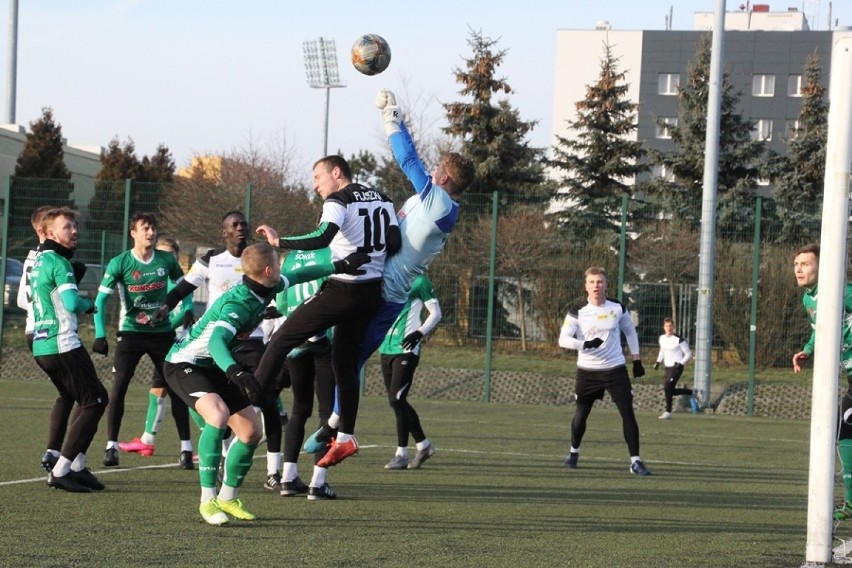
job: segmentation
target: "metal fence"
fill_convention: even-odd
[[[700,203],[695,202],[695,211],[672,215],[651,203],[624,198],[607,213],[595,213],[594,222],[582,231],[561,216],[571,207],[552,199],[533,199],[493,194],[463,196],[459,225],[428,271],[442,305],[443,319],[433,340],[454,345],[485,348],[487,369],[492,350],[529,353],[532,358],[555,350],[560,327],[569,303],[584,296],[583,273],[590,264],[604,267],[609,275],[609,297],[622,299],[633,313],[642,344],[655,350],[664,318],[675,317],[678,332],[694,344],[699,241]],[[181,241],[181,264],[187,269],[199,251],[220,245],[222,215],[233,208],[245,211],[253,228],[263,222],[277,228],[282,235],[305,233],[315,226],[320,207],[313,196],[286,190],[178,181],[172,184],[96,182],[94,195],[82,200],[68,181],[3,179],[1,255],[22,260],[37,241],[29,222],[31,211],[42,205],[71,205],[82,212],[77,258],[91,267],[83,288],[95,293],[101,268],[112,257],[129,247],[128,218],[136,211],[156,212],[160,221],[160,234]],[[779,218],[771,201],[759,198],[733,215],[718,232],[714,304],[714,364],[747,365],[751,356],[755,367],[785,366],[810,333],[792,273],[792,249],[819,237],[818,205],[809,205],[812,224],[800,227],[797,242],[778,242]],[[21,345],[22,312],[11,301],[0,316],[3,346]],[[408,194],[402,191],[391,196],[399,207]],[[0,360],[5,365],[15,350],[3,349]]]

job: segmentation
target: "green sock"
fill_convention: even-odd
[[[843,468],[843,472],[842,476],[845,489],[845,498],[848,502],[852,502],[852,439],[844,439],[838,441],[838,445],[841,463]]]
[[[250,445],[246,444],[239,440],[239,438],[235,438],[228,451],[225,463],[225,478],[223,483],[236,488],[241,486],[253,462],[253,456],[258,444]]]
[[[193,408],[189,408],[189,412],[191,417],[196,424],[199,428],[199,429],[203,430],[206,424],[203,418]]]
[[[221,460],[221,442],[224,436],[225,428],[217,428],[206,423],[203,428],[198,442],[199,456],[199,478],[202,487],[216,487],[219,463]]]
[[[155,394],[149,392],[149,404],[146,419],[145,432],[153,435],[157,434],[163,420],[165,413],[165,399],[160,397]]]

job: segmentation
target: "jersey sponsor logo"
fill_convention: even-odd
[[[134,285],[128,285],[127,288],[128,292],[135,293],[143,293],[152,291],[162,289],[166,287],[166,281],[159,281],[146,284]]]
[[[146,325],[150,322],[150,318],[146,312],[140,312],[136,314],[135,318],[135,322],[138,324],[142,325]]]
[[[311,260],[315,260],[317,255],[313,250],[309,252],[300,252],[295,255],[294,260],[306,261]]]

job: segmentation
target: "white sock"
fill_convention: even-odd
[[[216,498],[216,487],[202,487],[201,490],[201,500],[200,500],[202,504],[207,502],[215,498]]]
[[[406,459],[408,458],[408,448],[406,447],[397,447],[395,455]]]
[[[180,443],[180,451],[182,452],[187,451],[192,452],[193,450],[192,440],[181,440]]]
[[[146,432],[144,432],[140,438],[141,442],[145,444],[151,445],[155,445],[156,435],[157,434],[153,434]]]
[[[335,429],[339,427],[340,421],[340,415],[336,413],[333,412],[329,419],[327,423],[331,428]]]
[[[71,468],[71,461],[64,457],[61,454],[52,470],[53,475],[56,477],[61,477],[66,475],[70,472]]]
[[[222,484],[217,499],[220,501],[229,501],[235,499],[237,496],[237,488]]]
[[[311,487],[319,488],[326,484],[326,480],[327,468],[323,468],[316,466],[314,466],[312,479],[309,485]]]
[[[340,444],[348,442],[348,441],[354,437],[353,434],[350,434],[338,433],[337,439],[337,443]]]
[[[224,459],[227,455],[230,445],[235,437],[233,433],[229,437],[222,440],[222,458]]]
[[[117,441],[113,440],[108,440],[107,444],[105,449],[108,449],[113,448],[118,449],[118,445]]]
[[[580,451],[579,448],[576,448],[572,446],[570,448],[570,453],[575,453],[579,454]]]
[[[416,446],[418,450],[419,451],[423,450],[427,448],[431,445],[431,442],[427,438],[420,442],[416,443]]]
[[[73,461],[70,466],[72,471],[82,471],[86,466],[86,457],[84,453],[79,453]]]
[[[641,461],[641,458],[638,456],[631,456],[631,465],[634,463],[638,462],[636,461]]]
[[[293,462],[284,462],[282,468],[282,481],[289,482],[295,480],[298,476],[297,464]]]
[[[267,475],[277,474],[279,472],[281,465],[282,454],[279,452],[267,452],[266,456],[267,464]]]

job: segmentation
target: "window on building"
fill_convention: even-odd
[[[673,170],[665,165],[657,165],[652,168],[652,174],[656,177],[662,178],[669,182],[675,182],[675,176]]]
[[[753,77],[753,82],[752,95],[762,97],[770,97],[774,96],[775,84],[775,75],[769,75],[755,74]]]
[[[677,73],[660,73],[658,76],[658,94],[663,95],[677,95],[678,90],[680,83],[680,75]]]
[[[677,117],[662,117],[657,120],[656,129],[656,138],[661,139],[671,139],[671,128],[677,125]]]
[[[769,141],[772,139],[773,123],[772,119],[760,119],[756,121],[755,126],[752,132],[752,139],[760,141]]]
[[[801,97],[801,91],[803,84],[803,76],[799,75],[791,74],[788,78],[787,95],[790,97]]]
[[[795,139],[799,133],[799,120],[787,120],[785,127],[785,137],[789,140]]]

